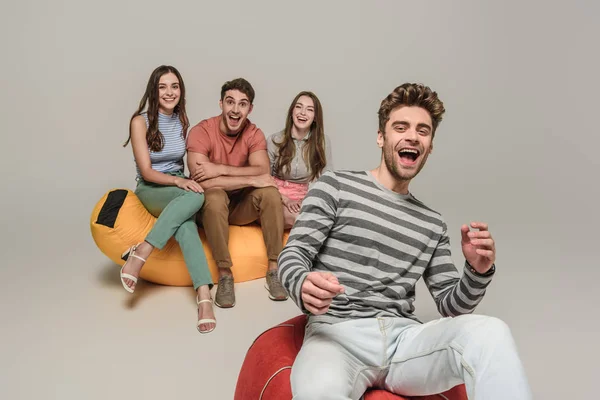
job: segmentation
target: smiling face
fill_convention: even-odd
[[[304,95],[300,96],[296,102],[292,111],[292,121],[295,128],[299,131],[307,131],[311,126],[314,121],[315,117],[315,105],[313,99],[308,96]]]
[[[433,148],[432,139],[432,122],[430,114],[423,108],[412,106],[401,106],[392,111],[385,126],[385,132],[378,131],[377,143],[382,149],[385,167],[396,181],[409,181],[417,175],[424,166],[429,155]]]
[[[241,132],[243,129],[248,116],[252,110],[252,105],[247,95],[238,90],[235,89],[226,91],[222,100],[218,101],[222,112],[222,117],[221,130],[226,134],[230,136],[234,136]]]
[[[158,88],[159,112],[169,115],[172,114],[180,99],[181,93],[179,78],[173,73],[169,72],[161,76],[159,81]]]

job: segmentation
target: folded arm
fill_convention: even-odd
[[[248,161],[250,166],[240,167],[236,167],[223,164],[219,164],[211,163],[209,157],[201,153],[188,152],[187,162],[191,178],[200,183],[204,189],[219,188],[227,191],[239,189],[252,186],[257,187],[273,186],[274,184],[268,175],[269,169],[269,159],[265,150],[260,150],[250,154]]]

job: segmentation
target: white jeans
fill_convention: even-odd
[[[303,345],[294,363],[291,374],[293,400],[333,400],[360,399],[368,387],[378,387],[403,396],[420,396],[441,393],[464,382],[469,400],[527,400],[531,399],[530,389],[510,331],[506,324],[497,318],[475,315],[464,315],[458,317],[442,319],[423,324],[405,318],[373,318],[348,321],[331,325],[321,323],[308,325]]]

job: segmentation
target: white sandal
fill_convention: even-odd
[[[126,261],[122,267],[120,273],[120,279],[123,286],[128,293],[133,293],[135,290],[129,287],[124,280],[124,278],[132,281],[137,284],[137,279],[136,277],[126,273],[123,273],[123,270],[127,264],[129,257],[133,257],[139,259],[145,263],[146,261],[145,259],[135,254],[135,251],[139,245],[139,244],[133,246],[127,250],[122,254],[121,259]]]
[[[199,319],[197,323],[197,330],[202,334],[206,334],[212,332],[216,327],[217,320],[213,319]],[[201,324],[206,324],[208,323],[212,323],[216,325],[212,329],[206,330],[201,330],[200,327]],[[198,307],[201,303],[205,303],[210,302],[212,305],[213,301],[211,299],[199,300],[198,297],[196,299]]]

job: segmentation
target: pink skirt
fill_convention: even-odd
[[[281,180],[273,176],[273,178],[281,195],[295,201],[299,201],[303,200],[306,195],[308,191],[308,184],[293,183],[288,181]]]

